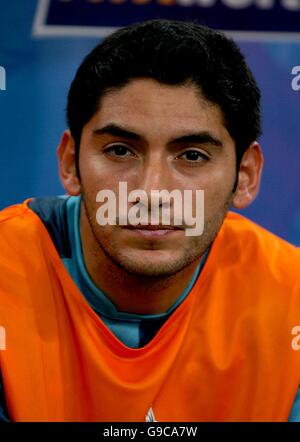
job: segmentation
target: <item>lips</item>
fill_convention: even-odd
[[[179,226],[163,225],[128,225],[123,228],[137,230],[141,230],[156,231],[165,230],[183,230],[183,228]]]
[[[139,225],[135,226],[129,225],[124,228],[128,231],[131,231],[133,235],[136,235],[143,238],[147,240],[159,240],[174,235],[184,229],[180,226],[162,225]]]

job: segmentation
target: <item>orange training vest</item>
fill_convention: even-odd
[[[0,325],[6,329],[6,350],[0,351],[1,372],[10,416],[15,421],[143,421],[151,407],[157,421],[287,421],[300,381],[300,352],[292,349],[292,328],[300,324],[300,257],[297,249],[239,215],[229,213],[214,243],[202,272],[190,294],[167,321],[148,345],[139,349],[128,348],[113,335],[89,305],[65,269],[46,229],[36,214],[30,210],[26,202],[0,212]]]

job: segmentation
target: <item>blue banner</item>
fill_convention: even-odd
[[[246,33],[285,33],[289,35],[300,33],[300,0],[182,0],[40,0],[34,28],[34,35],[65,35],[69,33],[73,35],[93,35],[103,36],[108,34],[113,28],[125,26],[133,22],[142,21],[153,18],[169,18],[181,20],[193,20],[211,27],[227,31]]]

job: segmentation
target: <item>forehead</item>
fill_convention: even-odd
[[[101,99],[99,108],[89,123],[93,126],[101,126],[112,122],[132,129],[138,132],[145,133],[149,132],[153,133],[158,132],[167,134],[175,131],[179,133],[191,130],[209,130],[220,136],[221,131],[227,131],[224,124],[223,114],[219,106],[205,99],[194,84],[176,86],[165,85],[151,79],[134,79],[123,87],[106,92]]]

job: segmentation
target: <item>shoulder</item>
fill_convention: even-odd
[[[2,248],[15,246],[13,251],[17,252],[24,248],[25,244],[31,243],[31,247],[35,241],[43,236],[50,237],[56,248],[62,255],[69,252],[67,217],[67,197],[48,197],[46,198],[32,198],[28,199],[22,203],[12,206],[0,211],[0,244]]]
[[[66,204],[69,197],[46,197],[44,198],[29,198],[22,203],[10,206],[0,211],[0,229],[5,228],[4,225],[16,226],[22,224],[26,224],[29,219],[31,225],[34,219],[39,225],[40,221],[47,226],[66,223]]]
[[[33,213],[30,209],[28,205],[31,200],[30,198],[22,203],[10,206],[0,211],[0,240],[1,244],[8,241],[12,238],[16,236],[23,235],[25,230],[27,231],[28,229],[33,227],[35,217]]]
[[[5,222],[15,219],[23,215],[27,212],[29,211],[29,209],[28,204],[31,199],[29,199],[23,202],[23,203],[10,206],[0,211],[0,226]]]
[[[29,275],[31,279],[35,276],[38,281],[49,266],[51,261],[51,266],[56,266],[62,257],[69,256],[69,240],[65,217],[65,210],[62,204],[66,199],[52,197],[54,198],[28,199],[23,203],[12,206],[5,209],[0,212],[0,289],[2,297],[5,293],[10,294],[12,283],[19,286],[27,287]]]
[[[272,252],[276,250],[283,252],[286,251],[289,253],[295,254],[299,257],[299,248],[269,231],[263,227],[259,225],[247,218],[237,213],[229,212],[226,217],[223,225],[221,229],[223,237],[229,237],[238,243],[243,243],[244,247],[251,247],[251,245],[255,246],[262,250],[269,251],[265,248],[271,247]],[[247,239],[247,243],[243,242]]]
[[[260,267],[261,271],[267,270],[273,274],[279,276],[286,277],[290,276],[299,280],[300,253],[300,249],[262,227],[252,221],[237,213],[229,212],[218,235],[219,237],[218,241],[226,245],[226,256],[233,255],[238,259],[240,263],[244,262],[248,266],[249,270],[256,267]]]

